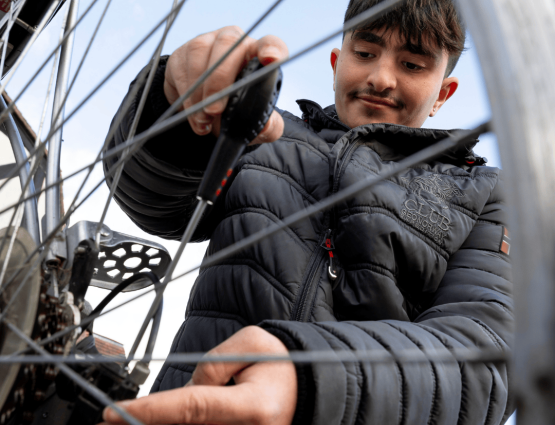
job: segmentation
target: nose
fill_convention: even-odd
[[[375,91],[379,93],[395,89],[397,80],[393,63],[385,58],[382,58],[375,63],[368,75],[367,82],[368,85],[373,87]]]

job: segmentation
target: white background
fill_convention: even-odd
[[[66,115],[72,110],[171,8],[172,0],[114,0],[67,102]],[[111,120],[135,75],[149,60],[161,36],[160,29],[92,98],[65,126],[63,138],[62,172],[66,174],[92,161],[102,145]],[[291,55],[341,27],[347,0],[284,0],[274,13],[252,34],[256,38],[269,34],[277,35],[287,42]],[[248,29],[271,4],[271,0],[188,0],[173,26],[162,53],[169,54],[193,36],[227,25],[238,25],[244,29]],[[316,101],[323,106],[333,103],[332,76],[329,55],[332,47],[340,47],[342,37],[338,37],[299,59],[283,67],[284,81],[278,106],[294,113],[300,113],[294,100],[304,98]],[[462,81],[459,90],[436,117],[427,121],[424,126],[434,128],[470,128],[487,120],[491,114],[480,69],[472,41],[468,39],[468,47],[454,73]],[[189,292],[197,274],[193,273],[170,284],[165,294],[163,320],[155,352],[155,356],[164,357],[168,352],[174,335],[182,322]],[[95,322],[95,331],[123,343],[128,351],[152,299],[150,295]],[[58,42],[64,7],[39,38],[6,89],[13,98]],[[51,61],[17,104],[33,128],[37,130],[51,67]],[[77,30],[72,67],[74,73],[107,0],[99,0]],[[114,230],[160,242],[173,254],[178,242],[164,241],[142,233],[116,205],[112,204],[105,223]],[[82,220],[98,221],[108,193],[106,186],[102,186],[73,216],[72,223]],[[199,264],[207,244],[195,244],[188,247],[178,268],[177,273]],[[487,134],[477,148],[477,153],[490,159],[489,165],[500,166],[495,137]],[[69,205],[83,179],[81,175],[64,183],[65,206]],[[93,305],[99,302],[108,292],[93,287],[87,297]],[[161,365],[153,363],[151,376],[141,390],[142,396],[147,393]],[[86,188],[91,189],[102,177],[102,170],[97,166]],[[82,0],[79,9],[81,14],[92,0]],[[116,299],[116,303],[137,294],[136,292]]]

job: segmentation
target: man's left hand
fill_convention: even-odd
[[[117,403],[134,417],[147,424],[245,424],[290,425],[295,411],[297,398],[297,379],[295,367],[292,362],[266,362],[264,363],[200,363],[195,370],[189,383],[181,388],[157,393],[138,399]],[[249,326],[241,330],[209,352],[207,355],[240,354],[248,353],[280,355],[287,354],[288,350],[280,340],[261,328],[254,326]],[[112,409],[108,408],[104,411],[104,425],[126,423]],[[232,378],[236,385],[225,386]]]

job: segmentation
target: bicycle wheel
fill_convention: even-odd
[[[548,3],[538,0],[524,10],[516,1],[510,2],[511,6],[503,9],[500,1],[468,2],[461,6],[465,13],[481,57],[493,108],[495,131],[510,148],[502,151],[503,162],[509,170],[525,167],[530,171],[539,161],[531,155],[540,143],[537,139],[549,140],[550,128],[545,113],[553,104],[552,85],[535,72],[531,83],[514,86],[497,75],[515,77],[511,71],[520,61],[509,53],[512,43],[520,46],[520,52],[535,41],[533,35],[552,40],[548,23],[555,21],[552,8]],[[90,162],[87,158],[97,156],[91,147],[95,144],[98,151],[112,115],[105,110],[117,106],[136,70],[146,64],[161,39],[165,21],[154,36],[159,38],[143,44],[141,50],[146,54],[140,59],[133,56],[108,84],[96,90],[97,95],[84,103],[83,107],[63,127],[67,159],[61,168],[68,174]],[[154,8],[145,2],[142,11],[135,5],[110,5],[100,32],[84,67],[79,68],[79,61],[73,61],[73,72],[80,69],[81,75],[67,99],[71,112],[66,111],[66,117],[72,116],[73,110],[101,78],[96,75],[99,71],[90,64],[101,63],[105,70],[110,70],[129,49],[126,38],[138,41],[144,31],[134,39],[116,18],[124,13],[137,18],[146,27],[154,26],[171,8],[169,1],[165,10]],[[288,11],[285,4],[281,5],[261,29],[254,32],[253,37],[268,32],[281,36],[294,52],[327,34],[330,28],[340,27],[337,16],[342,16],[344,5],[329,4],[325,6],[308,3],[295,6],[295,14]],[[514,202],[515,216],[546,225],[542,229],[550,228],[548,195],[551,177],[549,165],[553,159],[548,155],[539,172],[532,175],[535,185],[524,185],[513,175],[510,185],[522,198],[531,199],[530,203]],[[196,27],[188,16],[187,3],[174,25],[189,31],[167,39],[164,52],[170,52],[177,46],[198,33],[231,23],[248,28],[252,21],[241,9],[230,5],[217,7],[226,12],[214,17],[212,11],[215,5],[208,5],[207,10],[194,10],[202,23],[209,21],[214,28]],[[36,69],[32,64],[41,63],[56,44],[66,9],[61,9],[41,36],[14,76],[8,88],[12,94],[19,93]],[[522,244],[521,252],[536,252],[539,246],[543,247],[542,255],[536,260],[530,262],[528,256],[516,257],[517,282],[525,282],[534,268],[547,264],[552,252],[552,236],[548,231],[541,235],[523,226],[513,225],[516,230],[516,243]],[[285,84],[279,106],[291,110],[293,95],[303,83],[289,80],[288,74],[304,75],[307,69],[326,69],[327,65],[327,53],[308,54],[304,63],[284,66]],[[47,71],[38,75],[25,95],[16,101],[32,123],[41,122],[33,91],[45,92],[35,87],[46,87],[49,75]],[[88,202],[72,214],[72,222],[101,216],[108,190],[101,186]],[[551,367],[540,362],[530,371],[529,353],[520,356],[519,369],[523,372],[522,382],[530,382],[538,376],[550,376]],[[116,228],[145,237],[136,231],[122,213],[112,208],[106,222],[111,230]],[[328,80],[315,80],[313,88],[305,89],[306,97],[315,98],[325,104],[332,103],[334,99],[322,95],[322,85],[330,92],[331,71]],[[77,30],[93,33],[107,3],[98,3]],[[544,42],[538,43],[543,52],[542,59],[527,56],[526,64],[533,69],[552,65],[553,56]],[[95,184],[87,183],[81,191],[81,182],[66,180],[64,186],[66,208],[71,201],[67,193],[88,192]],[[289,28],[283,29],[283,22],[307,27],[307,16],[311,16],[314,22],[304,38]],[[191,260],[179,266],[189,270],[189,263],[198,264],[203,251],[202,246],[198,251],[189,250],[186,255]],[[118,340],[134,318],[121,316],[116,319],[122,329],[115,333]],[[77,37],[74,48],[78,59],[87,48],[89,37],[84,37],[82,42]],[[534,295],[546,294],[545,283],[551,278],[547,275],[534,284]],[[490,113],[488,108],[484,108],[464,125],[473,126]],[[476,104],[487,103],[483,100],[464,107],[453,102],[450,108],[476,112]],[[250,13],[260,14],[271,5],[266,4],[249,5]],[[547,412],[548,404],[539,394],[534,400],[543,406],[536,411]],[[446,117],[444,123],[430,122],[431,127],[452,127],[450,118]],[[534,117],[536,110],[532,104],[539,99],[547,106]],[[538,18],[543,23],[533,29],[524,18]],[[537,348],[545,333],[530,338],[531,345]],[[515,34],[510,29],[516,24],[525,25],[526,31]],[[534,320],[541,323],[548,314],[544,307]],[[101,171],[96,169],[89,180],[97,181],[101,179]],[[491,53],[497,48],[506,54],[509,61]],[[188,292],[193,276],[188,276],[182,292]],[[512,87],[511,103],[506,100],[506,87]],[[540,80],[545,91],[538,91],[532,84]],[[177,243],[164,243],[171,251],[175,251]],[[523,416],[523,423],[542,423],[541,418],[534,422]],[[516,74],[519,84],[526,79],[521,72]],[[531,394],[538,394],[537,386],[529,385]],[[519,317],[527,317],[528,310],[523,307]],[[80,5],[81,10],[86,10],[93,2]],[[538,349],[547,360],[549,352]],[[522,397],[533,407],[532,398]],[[50,37],[50,49],[45,48],[47,38]],[[170,298],[183,299],[186,295],[181,294]],[[128,252],[131,253],[133,242],[128,242]],[[522,129],[535,128],[536,134]],[[546,301],[554,297],[547,291]],[[89,296],[100,298],[98,294],[89,292]],[[174,331],[168,329],[169,338],[173,337]],[[165,319],[179,324],[181,320]],[[117,7],[130,8],[124,12]],[[519,114],[522,110],[535,112]],[[325,45],[322,50],[329,50],[329,45]],[[288,84],[292,87],[290,91],[285,90]],[[162,348],[161,355],[169,350]],[[340,44],[337,37],[332,42]],[[141,306],[136,311],[142,311],[145,307]],[[483,28],[495,28],[488,32]],[[526,295],[518,293],[522,300]],[[524,335],[526,327],[519,331]]]

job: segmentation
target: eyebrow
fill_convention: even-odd
[[[420,46],[416,44],[407,41],[400,50],[432,59],[435,61],[439,61],[439,55],[428,49],[424,46]],[[383,48],[387,48],[386,42],[384,38],[372,32],[368,31],[357,31],[352,34],[352,39],[357,40],[362,40],[370,43],[375,44]]]

